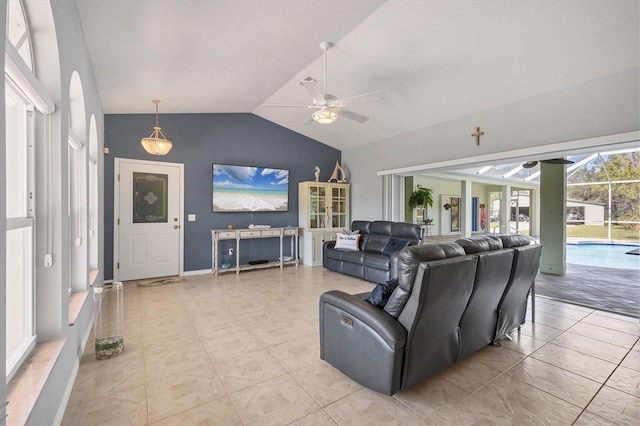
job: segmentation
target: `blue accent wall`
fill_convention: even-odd
[[[314,180],[314,169],[317,164],[321,168],[320,181],[327,181],[341,155],[340,151],[249,113],[231,113],[226,114],[160,114],[159,123],[165,136],[173,142],[173,149],[165,156],[153,156],[145,152],[140,143],[140,139],[149,135],[155,122],[155,114],[105,115],[105,147],[109,148],[109,154],[104,156],[105,253],[104,274],[106,280],[113,279],[114,167],[114,158],[121,158],[178,163],[184,164],[184,215],[182,222],[184,229],[184,272],[211,269],[211,229],[225,228],[229,225],[239,228],[246,228],[250,223],[275,226],[298,226],[298,182]],[[212,163],[289,169],[289,212],[227,213],[212,213]],[[241,248],[242,260],[272,258],[276,241],[247,241]],[[187,222],[187,214],[196,214],[196,222]]]

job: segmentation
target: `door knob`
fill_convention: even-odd
[[[174,225],[173,227],[174,229],[178,229],[181,227],[178,225]]]

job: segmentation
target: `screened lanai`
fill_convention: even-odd
[[[567,164],[566,218],[568,238],[584,238],[613,241],[618,240],[640,243],[640,146],[616,150],[610,150],[566,156]],[[456,171],[461,174],[481,176],[507,182],[515,186],[519,182],[535,183],[540,181],[540,162],[520,162],[486,166]],[[517,220],[513,216],[513,208],[511,215],[512,223],[528,221],[530,214],[528,200],[521,194],[513,193],[511,197],[511,206],[518,197],[518,207],[523,211],[516,214]],[[491,202],[490,218],[497,219],[497,213]],[[492,230],[498,222],[492,220]],[[541,161],[558,161],[553,159]]]
[[[640,296],[640,256],[629,253],[640,246],[640,143],[634,146],[566,156],[565,228],[566,244],[566,271],[564,275],[539,274],[536,284],[538,295],[566,301],[573,303],[638,317]],[[540,162],[516,162],[451,171],[451,179],[481,181],[486,183],[484,199],[489,228],[478,232],[518,232],[540,239]],[[421,186],[439,185],[427,176]],[[508,215],[508,219],[501,220],[501,215]]]

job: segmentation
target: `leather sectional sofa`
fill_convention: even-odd
[[[407,388],[488,344],[493,343],[524,323],[528,296],[539,268],[542,246],[534,243],[525,235],[492,235],[462,239],[453,243],[414,245],[401,250],[398,259],[398,284],[383,309],[366,301],[367,294],[352,295],[338,291],[325,292],[320,299],[320,334],[321,358],[363,386],[388,395]]]
[[[323,266],[327,269],[376,283],[386,281],[395,276],[391,271],[396,269],[398,250],[386,255],[389,245],[402,240],[409,246],[419,244],[421,240],[421,229],[419,225],[409,223],[385,221],[352,221],[351,231],[357,231],[360,235],[359,250],[345,250],[335,248],[336,241],[328,241],[323,244]]]

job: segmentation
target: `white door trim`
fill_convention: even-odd
[[[119,214],[120,187],[118,182],[119,172],[121,164],[126,163],[134,165],[161,166],[178,167],[180,176],[179,193],[179,212],[181,225],[179,229],[179,274],[181,277],[184,273],[183,266],[184,254],[184,163],[179,163],[161,162],[120,158],[116,157],[114,160],[114,197],[113,220],[113,281],[119,281],[119,271],[117,267],[117,263],[119,258],[119,235],[117,222]]]

